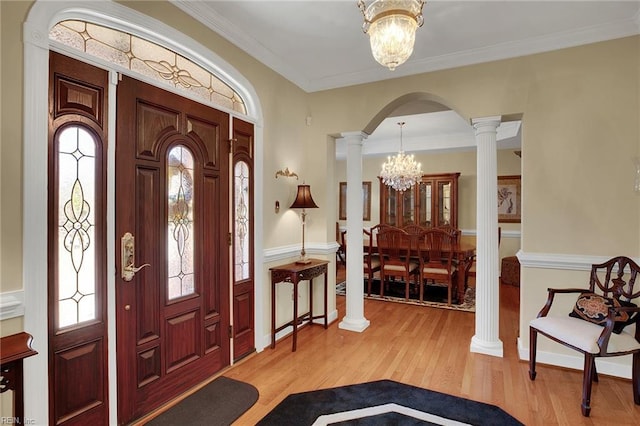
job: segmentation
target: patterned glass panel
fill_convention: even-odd
[[[439,203],[440,207],[439,216],[439,225],[449,225],[451,220],[451,183],[449,182],[446,183],[438,182],[440,198]]]
[[[414,190],[408,190],[400,193],[400,197],[402,198],[403,218],[402,225],[404,226],[412,224],[415,224],[415,216],[414,218],[415,210],[415,205]]]
[[[169,150],[167,162],[168,239],[167,255],[168,263],[168,283],[167,292],[169,300],[189,295],[194,293],[194,220],[193,216],[194,206],[194,157],[188,148],[178,145]]]
[[[249,168],[246,162],[240,161],[235,165],[234,172],[234,201],[235,239],[234,243],[235,255],[235,266],[234,264],[235,281],[243,280],[250,277],[249,237],[250,223],[249,213],[250,209],[249,178]]]
[[[419,185],[419,192],[420,214],[419,225],[428,227],[432,225],[432,197],[431,192],[432,186],[431,182],[421,182]]]
[[[95,218],[94,213],[96,198],[96,161],[95,157],[96,141],[88,131],[77,125],[64,129],[60,134],[58,140],[58,155],[59,172],[57,184],[58,206],[58,266],[58,324],[61,328],[96,319],[95,291],[96,287]]]
[[[396,215],[397,211],[396,201],[398,193],[395,189],[389,187],[387,188],[388,192],[386,208],[387,210],[387,219],[386,223],[393,226],[397,226],[397,219]]]
[[[244,102],[238,93],[217,77],[198,65],[168,49],[130,34],[113,29],[86,22],[69,20],[61,22],[54,26],[49,33],[50,39],[120,66],[156,80],[164,82],[170,81],[176,87],[186,91],[206,101],[241,113],[246,114],[246,108]]]

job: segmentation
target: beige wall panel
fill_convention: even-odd
[[[22,25],[29,7],[28,2],[1,2],[0,3],[0,52],[1,56],[0,81],[1,86],[0,125],[0,291],[4,292],[22,289],[22,189],[20,184],[22,175],[22,111],[23,107],[22,96],[23,76],[22,67],[23,59],[21,37]]]

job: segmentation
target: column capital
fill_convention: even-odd
[[[347,143],[352,142],[361,142],[365,140],[369,135],[361,131],[354,131],[352,132],[344,132],[340,133],[338,138],[336,139],[343,139],[347,141]]]
[[[471,122],[477,134],[483,131],[496,131],[497,127],[501,124],[501,116],[491,116],[489,117],[472,118]]]

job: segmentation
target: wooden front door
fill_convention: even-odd
[[[117,334],[118,422],[126,423],[145,414],[209,377],[230,363],[229,310],[230,227],[229,222],[229,115],[222,112],[124,76],[117,87],[116,182],[116,314]]]

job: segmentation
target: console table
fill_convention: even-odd
[[[292,337],[293,335],[292,351],[296,351],[298,325],[303,326],[302,322],[308,320],[308,324],[313,324],[313,319],[324,318],[324,328],[326,329],[328,325],[328,290],[327,267],[329,261],[314,259],[310,259],[310,263],[305,264],[291,263],[270,268],[271,274],[271,291],[272,339],[271,348],[275,348],[276,340],[276,333],[291,325],[293,329]],[[293,284],[293,320],[276,328],[276,285],[285,282]],[[313,316],[313,279],[324,274],[324,314]],[[298,283],[305,280],[309,280],[309,312],[298,316]]]
[[[10,423],[19,424],[26,424],[24,416],[24,396],[23,373],[23,359],[38,354],[31,346],[32,338],[30,334],[23,332],[0,338],[0,345],[2,348],[0,355],[0,393],[10,390],[14,391],[13,398],[13,403],[14,409],[13,416]]]

